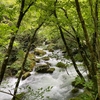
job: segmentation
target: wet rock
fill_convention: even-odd
[[[71,93],[75,94],[75,93],[79,92],[79,89],[77,88],[75,88],[71,90]]]
[[[50,68],[49,65],[45,64],[39,64],[41,65],[37,65],[35,69],[36,72],[41,73],[47,73],[47,70]]]
[[[43,57],[42,59],[46,61],[49,60],[49,57],[47,56]]]
[[[24,80],[31,75],[30,72],[26,72],[26,73],[22,75],[22,80]]]
[[[57,67],[62,68],[66,68],[66,65],[64,63],[60,62],[59,61],[56,65]]]
[[[35,49],[34,51],[34,55],[35,54],[39,56],[42,56],[46,54],[47,53],[43,50],[39,49]]]
[[[48,65],[51,66],[51,63],[49,62],[44,62]]]
[[[55,70],[55,68],[51,68],[50,69],[49,64],[40,64],[42,65],[37,65],[35,69],[36,72],[41,73],[53,73]]]
[[[55,68],[49,68],[47,71],[47,73],[53,73],[55,70]]]
[[[41,59],[37,58],[34,60],[38,63],[41,61],[39,60]]]
[[[31,60],[35,60],[36,58],[35,54],[32,52],[31,51],[28,55],[28,58]]]

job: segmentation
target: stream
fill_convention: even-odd
[[[50,58],[47,62],[48,62],[52,65],[49,66],[55,68],[55,70],[52,74],[48,73],[43,74],[37,73],[36,73],[33,68],[33,71],[31,72],[31,76],[30,76],[24,80],[21,80],[20,83],[18,93],[23,92],[27,92],[27,94],[23,100],[68,100],[68,99],[77,95],[77,92],[76,94],[72,94],[71,91],[73,88],[71,84],[71,83],[75,78],[77,75],[77,74],[70,60],[65,59],[63,56],[62,52],[60,50],[56,50],[52,53],[53,52],[49,52],[46,50],[45,49],[46,53],[44,56],[49,56]],[[2,85],[0,86],[0,90],[7,91],[5,92],[13,93],[13,92],[17,79],[12,77],[10,78],[8,78],[2,82]],[[8,94],[0,92],[0,100],[11,100],[12,96]],[[56,67],[57,62],[61,62],[60,61],[66,64],[66,63],[69,64],[70,68],[69,66],[67,69],[63,69]],[[79,65],[79,68],[81,72],[85,77],[86,73],[83,67],[82,67],[80,62],[77,62],[77,65]],[[41,59],[40,62],[40,64],[44,63],[46,62],[45,61]],[[84,91],[80,89],[79,93]],[[38,56],[37,56],[37,58],[42,58]]]

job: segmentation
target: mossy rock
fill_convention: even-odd
[[[35,54],[32,52],[28,54],[28,59],[33,60],[37,59],[36,58]]]
[[[75,94],[75,93],[79,92],[79,89],[77,88],[75,88],[71,90],[71,93]]]
[[[22,80],[24,80],[31,75],[30,72],[26,72],[26,73],[22,75]]]
[[[50,68],[48,64],[40,64],[36,66],[35,71],[39,73],[47,73],[47,70]]]
[[[47,71],[47,73],[53,73],[55,70],[55,68],[49,68]]]
[[[62,68],[66,68],[66,65],[64,63],[60,62],[59,61],[56,65],[57,67]]]
[[[46,54],[47,53],[43,50],[39,49],[35,49],[34,51],[34,55],[35,54],[39,56],[42,56]]]
[[[32,71],[36,64],[36,62],[35,61],[31,61],[30,64],[29,68],[31,69],[28,71]]]
[[[49,60],[49,57],[47,56],[43,57],[42,59],[46,61]]]

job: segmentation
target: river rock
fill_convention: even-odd
[[[38,63],[41,61],[39,60],[41,59],[37,58],[34,60]]]
[[[77,88],[75,88],[71,90],[71,93],[75,94],[75,93],[79,92],[79,89]]]
[[[53,73],[55,70],[55,68],[49,68],[47,71],[47,73]]]
[[[46,54],[47,53],[43,50],[39,49],[35,49],[34,51],[34,55],[35,54],[39,56],[42,56]]]
[[[53,73],[55,69],[56,68],[51,68],[50,69],[49,64],[40,64],[42,65],[37,65],[35,69],[36,72],[41,73]]]
[[[37,65],[35,69],[36,72],[43,73],[47,73],[47,70],[50,68],[49,65],[45,64],[39,64],[41,65]]]
[[[49,57],[47,56],[43,57],[42,59],[46,61],[49,60]]]
[[[66,68],[66,65],[62,62],[58,62],[56,65],[57,67],[62,68]]]
[[[22,80],[24,80],[31,75],[30,72],[26,72],[26,73],[22,75]]]
[[[33,53],[35,52],[31,52],[28,54],[28,58],[31,60],[35,60],[36,58],[35,54]]]

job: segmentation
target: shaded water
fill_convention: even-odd
[[[27,92],[27,96],[22,100],[67,100],[71,97],[75,96],[75,94],[72,94],[71,91],[73,87],[72,88],[71,83],[77,75],[77,74],[73,66],[72,65],[70,60],[68,60],[64,59],[62,54],[60,50],[56,50],[53,54],[51,52],[45,51],[47,52],[45,56],[51,56],[50,60],[49,61],[45,61],[50,63],[51,63],[51,66],[49,67],[54,67],[55,69],[55,71],[51,74],[48,73],[44,74],[40,74],[35,72],[33,68],[33,71],[31,72],[31,76],[27,78],[27,79],[23,81],[21,80],[19,88],[19,92],[24,92],[22,91],[26,92],[25,91]],[[3,82],[1,87],[0,85],[1,90],[13,93],[14,86],[16,82],[16,79],[14,78],[10,78],[8,79],[4,81]],[[40,97],[33,94],[31,94],[31,96],[29,91],[33,92],[31,90],[33,89],[34,92],[38,91],[37,94],[43,90],[39,90],[37,89],[43,88],[44,91],[47,87],[52,87],[49,92],[43,92],[42,96],[44,96],[43,99],[40,99]],[[65,69],[57,68],[55,65],[60,61],[61,61],[65,63],[69,64],[70,67],[67,68],[67,72]],[[8,95],[9,94],[1,93],[0,91],[0,100],[11,100],[12,96]],[[82,73],[85,75],[87,73],[84,73],[84,69],[81,67],[79,67]],[[43,60],[41,60],[40,63],[44,63],[46,62]],[[30,87],[29,90],[26,88],[27,86]],[[78,62],[76,63],[80,65],[80,63]],[[48,96],[49,98],[49,99],[47,98]],[[42,57],[37,57],[40,58]]]

